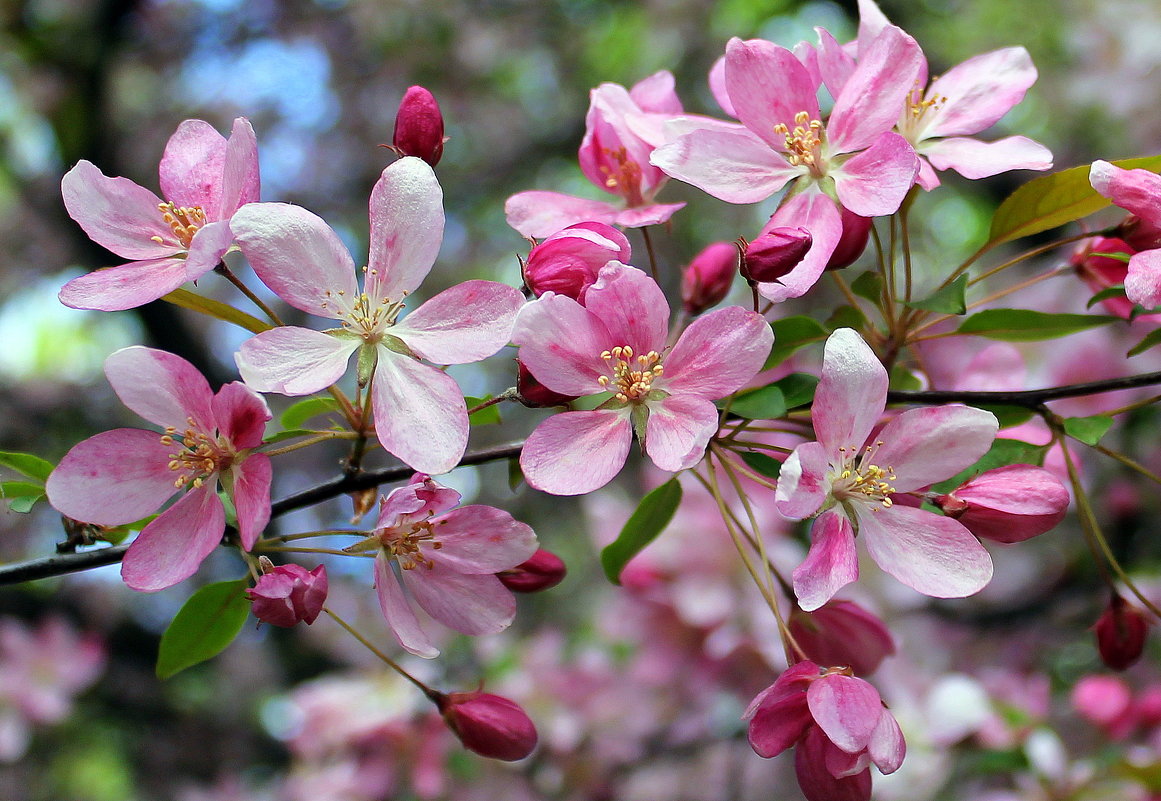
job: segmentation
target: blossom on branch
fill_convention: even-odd
[[[1138,227],[1145,228],[1155,234],[1161,230],[1161,176],[1144,169],[1122,169],[1106,161],[1098,160],[1091,165],[1089,182],[1096,191],[1139,218]],[[1124,283],[1126,295],[1129,300],[1148,309],[1161,305],[1161,243],[1154,241],[1151,247],[1140,247],[1130,257]]]

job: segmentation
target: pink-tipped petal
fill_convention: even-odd
[[[1053,166],[1052,154],[1046,147],[1035,141],[1022,136],[1012,136],[992,142],[984,142],[970,138],[957,138],[943,139],[922,144],[921,151],[935,168],[941,170],[952,169],[969,179],[978,179],[1017,169],[1046,170]]]
[[[948,405],[908,410],[890,421],[877,436],[884,443],[873,456],[873,463],[893,469],[894,475],[891,484],[897,492],[905,492],[945,480],[978,461],[991,447],[998,429],[998,421],[993,413],[967,406]]]
[[[509,342],[516,314],[524,303],[524,297],[516,288],[490,281],[472,280],[455,285],[431,298],[391,329],[391,334],[403,340],[414,353],[431,362],[439,364],[460,364],[478,361],[492,355]]]
[[[421,159],[409,155],[387,166],[373,189],[370,200],[370,251],[367,268],[365,291],[373,299],[400,299],[420,285],[434,264],[442,242],[444,225],[443,192],[431,167]]]
[[[614,224],[630,228],[664,224],[678,211],[685,207],[685,202],[670,204],[653,204],[625,209],[618,212],[613,220]]]
[[[712,95],[721,108],[727,115],[736,119],[737,115],[729,96],[725,79],[725,68],[726,58],[723,53],[712,66],[708,75],[708,84]]]
[[[830,335],[825,345],[822,372],[812,406],[812,415],[818,441],[824,446],[828,454],[837,454],[840,447],[860,449],[885,407],[888,379],[886,370],[870,348],[854,329],[840,328]]]
[[[833,174],[836,192],[843,207],[860,216],[871,217],[893,214],[899,208],[919,173],[920,161],[910,144],[899,134],[889,132],[883,134],[868,148],[847,161]]]
[[[432,568],[419,567],[402,573],[404,583],[422,609],[439,622],[461,633],[471,635],[493,634],[506,629],[514,619],[516,606],[513,594],[493,574],[465,575],[435,561]]]
[[[380,346],[372,391],[372,401],[377,435],[384,448],[410,466],[424,473],[437,474],[448,472],[457,465],[466,448],[468,433],[468,422],[463,395],[454,379],[442,371]]]
[[[1022,47],[1010,47],[975,56],[954,67],[933,81],[927,92],[927,97],[947,98],[933,109],[932,119],[926,127],[925,135],[944,137],[978,133],[993,125],[1021,100],[1037,78],[1037,72],[1027,51]]]
[[[753,133],[743,130],[733,131],[696,129],[655,150],[650,157],[651,162],[672,177],[695,186],[725,202],[740,204],[757,203],[773,195],[794,178],[805,173],[805,168],[791,166],[780,153]]]
[[[200,488],[191,490],[143,529],[127,550],[122,563],[121,576],[131,589],[147,592],[157,591],[174,585],[194,574],[202,562],[220,542],[225,526],[225,511],[216,493],[217,481],[208,482]]]
[[[212,434],[216,427],[212,407],[213,395],[206,379],[193,365],[175,354],[139,346],[120,349],[107,357],[104,369],[111,386],[125,405],[145,419],[163,427],[172,426],[182,433],[189,425],[190,419],[200,431]]]
[[[809,709],[815,721],[831,741],[842,750],[850,754],[858,753],[866,748],[877,725],[883,708],[878,691],[865,680],[837,673],[825,676],[811,683],[806,692]]]
[[[381,552],[375,557],[374,582],[381,610],[390,628],[403,648],[414,655],[429,659],[439,656],[439,651],[421,626],[404,593],[401,584],[393,573],[389,559]]]
[[[252,389],[239,382],[230,382],[222,387],[212,400],[213,415],[218,431],[237,449],[255,448],[262,443],[266,424],[273,417],[264,399]]]
[[[879,719],[867,747],[869,756],[879,770],[885,775],[893,773],[901,766],[906,754],[906,743],[902,732],[895,718],[888,709],[882,708]]]
[[[432,559],[461,573],[470,574],[493,574],[520,564],[530,558],[537,551],[537,539],[531,527],[514,519],[508,512],[490,506],[470,505],[451,510],[437,519],[435,533],[441,548],[430,555]]]
[[[159,166],[160,186],[165,198],[180,207],[199,207],[209,215],[217,213],[222,188],[221,182],[226,160],[227,140],[205,121],[192,119],[183,121],[168,141]]]
[[[254,453],[232,468],[233,483],[232,496],[235,507],[239,533],[242,545],[245,550],[250,550],[269,521],[271,513],[270,495],[272,476],[272,465],[268,456],[261,453]]]
[[[915,86],[923,55],[914,39],[895,26],[886,26],[869,46],[861,41],[858,63],[836,100],[827,128],[827,133],[833,151],[839,153],[853,152],[868,147],[895,125],[905,104],[905,99]],[[852,208],[857,213],[867,216],[874,216]]]
[[[520,464],[526,480],[533,488],[556,495],[579,495],[594,491],[605,485],[619,472],[627,457],[632,440],[632,430],[627,411],[598,410],[567,412],[555,415],[542,422],[527,439],[521,453]]]
[[[610,224],[615,222],[619,209],[616,205],[603,201],[586,199],[549,191],[528,191],[513,195],[505,202],[505,213],[508,224],[523,236],[541,238],[547,237],[566,227],[583,222],[599,222]]]
[[[598,378],[607,373],[607,366],[600,356],[602,352],[627,343],[615,342],[604,323],[572,298],[548,293],[539,299],[524,306],[517,316],[511,338],[520,347],[519,359],[538,381],[550,390],[567,395],[581,396],[602,392]]]
[[[805,111],[812,120],[820,117],[816,95],[817,87],[807,69],[792,52],[767,41],[758,39],[746,41],[734,38],[726,45],[725,82],[729,98],[740,120],[770,148],[781,149],[785,147],[785,138],[774,130],[779,123],[794,128],[796,114]]]
[[[234,120],[230,136],[227,142],[221,189],[217,214],[213,219],[228,220],[242,205],[260,200],[260,178],[256,138],[253,128],[247,119],[240,117]]]
[[[855,59],[838,43],[830,32],[823,28],[815,28],[819,38],[818,57],[817,61],[821,79],[833,97],[840,96],[842,88],[848,82],[856,67]]]
[[[657,402],[650,403],[645,442],[646,452],[658,468],[673,472],[693,467],[703,458],[708,441],[718,429],[718,410],[711,401],[696,396],[674,395]]]
[[[774,340],[772,328],[760,315],[738,306],[731,306],[697,318],[682,334],[664,361],[664,375],[653,385],[665,390],[713,400],[730,394],[742,388],[754,378],[768,356]]]
[[[808,612],[819,608],[829,601],[843,587],[857,580],[859,573],[857,551],[850,522],[840,511],[832,510],[820,516],[813,525],[811,532],[812,543],[806,559],[793,572],[792,577],[794,589],[800,607]]]
[[[669,70],[661,70],[639,81],[629,89],[629,96],[643,111],[668,114],[681,114],[683,110],[682,105],[675,91],[675,78]]]
[[[1090,183],[1097,192],[1113,201],[1116,205],[1131,212],[1153,226],[1161,225],[1161,176],[1144,169],[1123,169],[1105,161],[1097,160],[1090,167]]]
[[[616,262],[612,262],[600,270],[597,282],[588,289],[585,298],[585,308],[604,323],[613,341],[620,345],[630,345],[636,354],[644,354],[651,351],[660,352],[664,349],[668,332],[669,307],[664,295],[656,281],[642,271]]]
[[[171,228],[164,221],[158,207],[161,201],[154,193],[125,178],[105,176],[98,167],[87,161],[80,161],[62,177],[61,187],[63,200],[68,213],[93,241],[120,256],[130,259],[158,259],[183,249],[177,241]],[[152,237],[159,237],[162,241],[155,241]]]
[[[271,329],[243,342],[235,358],[241,376],[248,386],[260,392],[275,392],[291,396],[310,394],[335,383],[346,371],[351,354],[360,346],[362,340],[346,337],[338,337],[305,328],[287,326]]]
[[[188,281],[185,259],[171,258],[161,258],[156,260],[135,261],[113,267],[99,269],[70,281],[63,286],[58,296],[61,303],[72,308],[105,311],[117,311],[135,308],[162,297]]]
[[[869,768],[854,775],[837,778],[828,771],[828,756],[830,751],[836,748],[819,727],[810,727],[805,737],[795,751],[795,768],[797,781],[807,801],[870,801],[872,783]]]
[[[1161,304],[1161,249],[1153,249],[1133,255],[1130,259],[1124,285],[1129,300],[1149,310]]]
[[[793,746],[800,740],[812,723],[812,719],[807,705],[805,693],[797,692],[791,695],[782,695],[760,705],[751,717],[748,728],[748,738],[750,746],[759,757],[772,758]]]
[[[821,192],[808,190],[792,197],[783,203],[762,230],[762,235],[778,227],[803,227],[812,234],[812,246],[801,262],[789,273],[783,276],[776,282],[758,284],[760,295],[776,302],[802,296],[812,288],[824,271],[842,237],[842,212],[832,199]]]

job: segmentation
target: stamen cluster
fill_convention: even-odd
[[[617,400],[623,403],[644,400],[651,390],[653,380],[664,373],[660,355],[655,350],[635,357],[632,347],[625,345],[601,353],[601,357],[612,371],[612,376],[599,376],[598,381],[602,387],[611,388]]]
[[[890,495],[896,491],[891,482],[897,480],[894,470],[891,466],[881,467],[870,461],[878,450],[884,443],[878,440],[874,445],[867,446],[856,464],[857,449],[843,447],[839,448],[842,464],[834,478],[834,495],[839,498],[858,496],[875,501],[884,508],[890,508],[894,505]],[[876,506],[872,511],[878,511]]]
[[[158,209],[162,214],[163,221],[169,225],[178,242],[185,248],[189,248],[195,234],[207,221],[207,217],[201,206],[183,207],[178,207],[173,201],[158,203]],[[164,240],[159,236],[153,236],[151,240],[160,243]]]
[[[187,426],[180,436],[180,442],[184,449],[169,455],[168,470],[182,472],[174,482],[174,487],[180,489],[191,483],[195,489],[202,487],[206,479],[216,472],[229,466],[230,455],[223,450],[219,442],[213,437],[197,429],[192,417],[187,419]],[[162,444],[168,447],[179,441],[177,427],[167,426],[160,440]]]
[[[793,166],[806,166],[814,170],[822,160],[819,151],[822,143],[823,123],[817,119],[812,119],[808,111],[799,111],[795,116],[796,127],[792,130],[783,122],[774,126],[775,133],[785,137],[786,160]]]

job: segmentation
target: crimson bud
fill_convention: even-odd
[[[1106,666],[1114,670],[1125,670],[1139,659],[1143,652],[1149,621],[1141,610],[1125,601],[1119,594],[1114,592],[1108,605],[1094,626],[1099,655]]]
[[[538,737],[534,724],[518,704],[506,698],[492,694],[475,691],[464,693],[439,694],[434,699],[447,725],[468,749],[486,757],[507,761],[516,761],[528,756],[536,746]]]
[[[841,220],[842,232],[838,242],[825,267],[826,271],[842,269],[854,263],[865,250],[869,240],[872,224],[872,218],[859,216],[842,207],[841,214]]]
[[[800,227],[776,227],[761,235],[752,242],[745,244],[742,257],[741,272],[746,280],[752,283],[767,283],[775,281],[788,273],[801,262],[811,248],[813,240],[809,231]]]
[[[691,315],[697,315],[722,301],[728,293],[738,269],[738,249],[732,242],[716,242],[708,246],[698,253],[683,272],[682,289],[682,298],[685,311]]]
[[[320,565],[310,572],[296,564],[274,566],[268,559],[262,557],[263,574],[254,587],[246,590],[247,597],[252,601],[252,611],[259,620],[281,627],[292,627],[299,622],[313,623],[320,613],[328,593],[328,582],[325,566]]]
[[[1039,467],[1028,465],[1009,465],[982,473],[946,495],[940,496],[933,501],[946,515],[957,520],[976,536],[1004,543],[1021,542],[1050,530],[1065,516],[1070,500],[1069,492],[1051,472]]]
[[[433,167],[440,161],[445,140],[443,118],[438,104],[431,92],[420,86],[412,86],[405,92],[396,117],[393,138],[393,147],[400,155],[419,157]]]
[[[505,587],[514,592],[530,593],[545,590],[555,586],[563,580],[567,572],[565,564],[560,558],[546,549],[540,548],[525,562],[515,567],[495,574]]]

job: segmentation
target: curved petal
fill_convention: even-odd
[[[202,562],[220,542],[225,528],[225,511],[216,493],[217,483],[215,479],[196,489],[190,490],[173,505],[145,527],[129,547],[122,562],[121,575],[126,584],[133,589],[146,592],[157,591],[174,585],[194,574]]]
[[[348,251],[336,234],[321,218],[301,207],[283,203],[251,203],[240,208],[230,220],[230,227],[239,246],[260,279],[285,301],[296,308],[319,316],[337,319],[350,302],[358,293],[354,263]]]
[[[856,214],[866,217],[890,215],[897,211],[919,174],[920,161],[912,146],[899,134],[889,132],[881,135],[870,147],[844,163],[840,169],[832,172],[836,192],[842,205]]]
[[[506,629],[514,619],[516,608],[514,596],[494,575],[469,575],[459,573],[436,561],[431,569],[421,566],[402,572],[403,581],[421,608],[434,619],[461,633],[471,635],[493,634]]]
[[[850,754],[855,754],[865,749],[878,723],[883,706],[878,691],[865,680],[840,674],[830,674],[812,682],[806,692],[809,709],[815,721],[831,741],[842,750]]]
[[[991,447],[998,430],[998,421],[993,413],[967,406],[947,405],[948,406],[910,409],[890,421],[876,438],[883,443],[873,455],[873,461],[880,466],[889,467],[894,474],[891,484],[897,492],[906,492],[947,479],[978,461]]]
[[[598,410],[560,413],[544,420],[527,439],[521,453],[520,464],[526,480],[533,488],[556,495],[578,495],[588,493],[605,485],[619,472],[627,457],[632,440],[632,428],[626,411]]]
[[[537,538],[531,527],[516,520],[506,511],[485,505],[469,505],[452,510],[433,521],[440,549],[429,553],[431,559],[460,573],[471,574],[492,574],[509,569],[526,561],[537,550]]]
[[[978,179],[1017,169],[1046,170],[1053,166],[1052,154],[1046,147],[1035,141],[1022,136],[1014,136],[991,142],[984,142],[969,138],[949,138],[922,144],[920,150],[938,170],[952,169],[970,179]]]
[[[545,238],[562,229],[580,222],[599,222],[613,224],[620,210],[618,206],[605,201],[592,200],[548,191],[526,191],[510,196],[505,203],[505,212],[508,225],[525,237]]]
[[[791,166],[781,154],[751,132],[698,129],[681,135],[671,142],[652,151],[650,161],[672,177],[697,187],[726,202],[738,204],[758,203],[776,193],[792,179],[805,173],[805,168]]]
[[[737,115],[728,94],[725,79],[725,55],[723,54],[712,65],[708,75],[708,85],[715,100],[727,115],[736,119]]]
[[[805,111],[811,120],[820,118],[816,94],[817,88],[808,70],[791,51],[765,40],[756,39],[745,41],[733,37],[727,44],[725,62],[725,84],[730,100],[739,119],[770,148],[780,150],[785,147],[785,137],[775,132],[775,127],[781,123],[794,128],[796,114]]]
[[[525,302],[522,292],[513,287],[490,281],[474,280],[458,284],[429,299],[390,330],[391,334],[402,339],[413,352],[436,364],[460,364],[478,361],[492,355],[509,342],[516,315]]]
[[[860,450],[885,407],[888,381],[887,372],[873,352],[856,331],[842,327],[833,332],[826,342],[820,381],[817,387],[812,407],[812,417],[817,439],[823,444],[828,454],[838,454],[840,448]]]
[[[1154,226],[1161,226],[1161,176],[1144,169],[1125,170],[1105,161],[1097,160],[1090,167],[1090,183],[1097,192],[1110,199],[1117,205],[1141,218],[1146,222]]]
[[[597,378],[606,374],[608,368],[599,354],[624,343],[615,342],[603,322],[574,300],[566,296],[547,293],[540,298],[524,306],[517,315],[512,334],[512,341],[519,345],[519,360],[539,382],[552,391],[573,396],[590,395],[604,391]]]
[[[637,354],[664,351],[668,333],[669,306],[661,289],[656,281],[642,271],[615,261],[600,269],[597,281],[589,287],[585,297],[585,308],[603,322],[612,341],[617,345],[630,345]]]
[[[185,259],[186,281],[194,281],[217,267],[233,242],[233,234],[228,222],[222,221],[207,224],[195,233]]]
[[[272,477],[272,467],[270,459],[266,454],[254,453],[231,469],[233,480],[231,496],[235,506],[239,533],[243,548],[248,551],[253,547],[258,537],[269,521],[271,513],[270,493]]]
[[[869,768],[853,775],[835,778],[828,769],[828,752],[836,749],[819,727],[810,727],[795,752],[795,769],[797,781],[807,801],[869,801],[871,797],[871,778]]]
[[[1135,254],[1130,259],[1124,285],[1129,300],[1148,309],[1161,305],[1161,249],[1154,249]]]
[[[389,626],[399,642],[408,652],[424,658],[435,658],[440,653],[423,629],[403,592],[401,584],[393,573],[389,561],[381,551],[375,558],[374,583],[381,610]]]
[[[431,474],[446,473],[457,465],[465,450],[468,436],[468,420],[462,392],[454,379],[442,371],[380,346],[377,350],[377,359],[372,390],[372,403],[378,439],[385,449],[416,470]]]
[[[849,80],[856,67],[855,59],[838,43],[830,32],[823,28],[815,28],[816,32],[819,38],[818,59],[817,60],[820,76],[832,97],[839,97],[842,89]]]
[[[954,67],[932,82],[926,94],[927,98],[941,98],[942,102],[931,111],[933,115],[926,127],[925,136],[954,136],[977,133],[991,126],[1022,100],[1026,92],[1036,80],[1037,72],[1027,51],[1022,47],[1010,47],[975,56]]]
[[[885,775],[893,773],[901,766],[906,754],[906,743],[902,732],[895,718],[888,709],[882,708],[879,719],[867,747],[869,756],[879,770]]]
[[[904,108],[906,96],[913,90],[924,56],[915,40],[896,26],[887,25],[868,46],[860,41],[858,63],[837,98],[827,126],[832,152],[839,153],[853,152],[868,147],[897,123]],[[860,212],[852,207],[855,212],[866,216],[876,216]]]
[[[811,233],[813,241],[811,248],[801,262],[776,282],[760,283],[758,287],[761,295],[776,302],[804,295],[818,280],[840,241],[842,234],[842,213],[834,201],[828,196],[816,190],[808,191],[790,197],[782,204],[762,230],[763,234],[777,227],[804,227]]]
[[[180,207],[199,207],[208,215],[217,213],[221,196],[222,180],[226,158],[227,140],[208,123],[202,120],[190,119],[182,122],[168,141],[159,166],[160,187],[165,198]],[[213,220],[222,219],[215,216]]]
[[[680,100],[675,91],[675,78],[669,70],[661,70],[639,81],[629,89],[630,98],[644,111],[665,114],[681,114],[683,110]]]
[[[674,472],[692,467],[702,460],[708,441],[718,429],[718,411],[712,402],[703,398],[674,395],[660,401],[648,403],[649,414],[646,426],[645,447],[647,454],[658,468]]]
[[[388,165],[373,188],[370,199],[370,252],[368,260],[365,290],[372,300],[389,299],[398,300],[418,287],[433,266],[441,246],[444,227],[443,192],[431,167],[421,159],[409,156]]]
[[[662,224],[666,222],[678,211],[687,205],[683,202],[670,204],[653,204],[620,210],[615,216],[614,224],[631,228]]]
[[[814,524],[811,531],[812,544],[806,558],[793,572],[792,578],[794,590],[800,607],[807,612],[817,609],[830,600],[840,589],[858,579],[859,571],[857,552],[852,527],[849,520],[838,510],[829,510],[819,517]]]
[[[188,281],[185,260],[178,258],[162,258],[153,260],[137,261],[97,270],[67,282],[57,295],[61,303],[72,308],[105,311],[116,311],[134,308],[159,299]]]
[[[687,394],[713,400],[726,396],[740,389],[754,378],[768,356],[774,340],[772,327],[759,315],[738,305],[714,311],[696,319],[687,327],[663,362],[663,380],[654,381],[654,386],[674,393]]]
[[[785,695],[773,701],[759,706],[750,720],[748,728],[748,738],[750,746],[759,757],[771,758],[794,746],[803,736],[813,722],[806,701],[805,693],[798,692],[791,695]]]
[[[63,457],[46,482],[46,494],[51,505],[67,517],[97,525],[114,526],[136,521],[154,512],[177,491],[174,486],[175,474],[167,468],[174,447],[161,444],[159,433],[137,429],[116,429],[98,434],[77,444]]]
[[[335,383],[346,371],[350,356],[362,344],[360,339],[335,336],[305,328],[285,326],[263,332],[242,343],[235,359],[240,375],[247,385],[260,392],[275,392],[291,396],[310,394]]]
[[[831,483],[828,477],[830,467],[828,454],[822,443],[808,442],[798,446],[784,462],[780,471],[775,499],[776,508],[782,515],[795,520],[805,519],[818,512],[829,496]]]
[[[217,429],[231,444],[237,450],[257,447],[262,443],[266,422],[272,419],[272,415],[264,399],[252,389],[239,382],[230,382],[222,387],[212,400],[212,410]]]
[[[227,142],[219,202],[214,219],[227,221],[242,205],[260,200],[260,179],[256,137],[250,122],[245,118],[239,117],[234,120],[230,136]]]
[[[120,256],[131,259],[159,259],[182,249],[169,225],[164,222],[159,206],[161,200],[157,195],[126,178],[105,176],[102,171],[90,162],[82,160],[64,175],[61,184],[62,198],[69,215],[93,241]],[[158,237],[163,241],[159,242],[152,237]]]
[[[958,521],[920,509],[897,505],[887,509],[875,507],[875,511],[865,508],[858,508],[859,530],[873,559],[883,570],[919,592],[932,597],[943,598],[965,597],[980,591],[990,580],[993,568],[989,554],[974,536]]]
[[[104,369],[111,386],[125,405],[145,419],[163,427],[172,426],[180,432],[188,428],[190,419],[201,432],[212,434],[216,427],[212,408],[213,394],[206,379],[193,365],[175,354],[140,346],[134,346],[116,351],[106,359]]]

